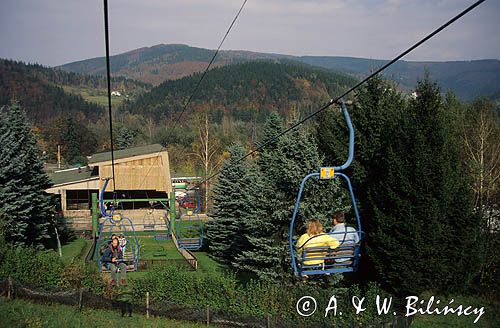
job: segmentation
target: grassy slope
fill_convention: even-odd
[[[92,241],[81,238],[78,238],[73,241],[69,243],[62,246],[62,259],[65,264],[69,264],[74,260],[83,260],[82,258],[85,254]]]
[[[107,94],[107,89],[101,89],[93,88],[82,86],[75,86],[63,85],[62,88],[68,93],[79,95],[85,100],[89,102],[95,103],[101,106],[105,107],[108,105]],[[113,96],[112,99],[112,107],[119,107],[123,102],[125,98],[124,96],[119,97]]]
[[[59,327],[63,328],[80,327],[118,327],[122,328],[131,327],[160,327],[183,328],[199,327],[199,324],[172,320],[161,318],[152,318],[148,319],[142,315],[133,314],[131,318],[125,317],[121,317],[121,313],[112,311],[94,310],[84,309],[81,313],[74,307],[63,305],[37,304],[22,300],[8,300],[4,298],[0,298],[0,313],[2,313],[2,320],[0,320],[0,327]]]

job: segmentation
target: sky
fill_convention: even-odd
[[[222,49],[227,50],[243,50],[298,55],[350,56],[377,59],[390,59],[474,2],[474,0],[248,0],[247,4]],[[53,66],[84,59],[104,56],[103,0],[0,0],[0,57]],[[113,55],[142,47],[159,44],[179,43],[211,49],[216,48],[240,6],[243,0],[109,0],[110,50]],[[404,60],[435,61],[487,59],[500,59],[500,0],[488,0],[473,11],[411,54]]]

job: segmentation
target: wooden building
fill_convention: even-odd
[[[155,144],[146,146],[114,151],[115,165],[115,182],[117,198],[139,199],[162,198],[168,198],[172,188],[168,152],[160,145]],[[57,171],[50,176],[53,184],[47,191],[58,196],[61,211],[64,217],[73,221],[68,224],[77,230],[88,230],[91,226],[91,205],[92,193],[99,193],[104,183],[104,179],[112,176],[111,152],[93,154],[89,157],[87,166]],[[151,214],[151,203],[144,202],[128,202],[123,204],[121,209],[126,211],[131,218],[140,218]],[[112,198],[113,183],[111,180],[106,189],[105,198]]]

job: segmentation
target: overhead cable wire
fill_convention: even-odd
[[[487,0],[479,0],[474,3],[465,9],[433,31],[401,53],[356,84],[340,95],[331,99],[325,104],[315,111],[309,114],[305,117],[260,145],[250,152],[234,161],[233,163],[224,169],[227,170],[252,155],[278,140],[279,138],[293,130],[330,107],[344,97],[348,95],[385,70],[402,58],[413,51],[433,37],[477,7]],[[207,182],[221,173],[223,169],[220,169],[194,186],[193,189]]]
[[[110,136],[111,158],[112,176],[113,188],[113,192],[117,191],[116,190],[115,168],[114,153],[113,128],[111,93],[111,82],[110,65],[109,42],[109,31],[108,8],[108,1],[104,0],[104,14],[105,36],[106,62],[107,91],[108,102],[109,124]]]
[[[234,17],[231,23],[225,33],[212,57],[207,66],[201,75],[195,86],[186,101],[179,115],[173,124],[169,131],[174,131],[184,113],[191,103],[195,96],[202,82],[205,78],[209,70],[213,64],[221,49],[224,43],[231,31],[233,27],[243,10],[248,0],[244,0],[241,5],[237,13]],[[149,169],[140,185],[141,186],[143,185],[147,177],[150,173],[156,162],[160,153],[166,149],[166,146],[162,145],[161,144],[161,148],[157,155],[155,160],[153,164]],[[168,143],[170,137],[172,132],[169,132],[166,139]]]

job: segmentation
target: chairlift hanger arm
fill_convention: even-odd
[[[346,106],[344,98],[342,98],[341,106],[346,122],[349,132],[349,149],[348,158],[345,163],[340,166],[334,166],[334,170],[337,171],[342,171],[348,168],[352,162],[353,161],[354,153],[354,130],[350,116]]]

